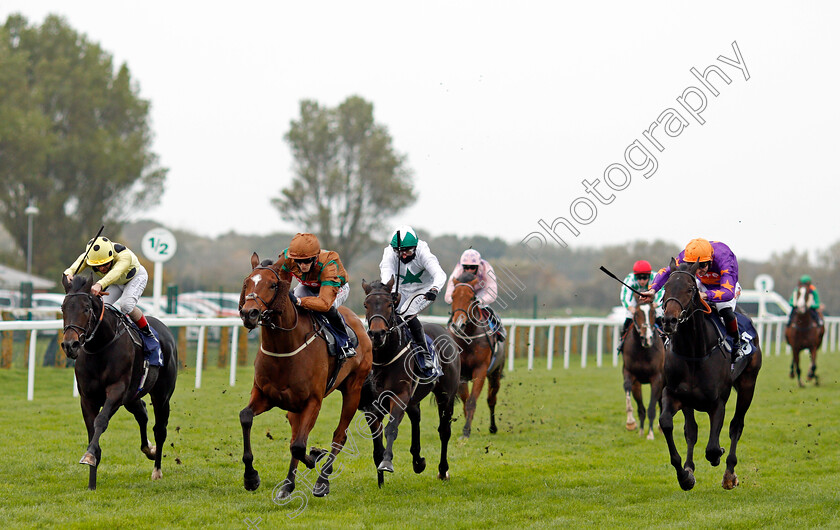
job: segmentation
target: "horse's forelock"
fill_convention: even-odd
[[[93,283],[93,277],[85,275],[76,275],[73,279],[69,292],[88,292]]]
[[[383,293],[387,293],[389,292],[385,284],[380,281],[382,280],[376,279],[369,284],[370,288],[370,295],[375,291],[380,291]],[[382,293],[377,293],[380,294]]]

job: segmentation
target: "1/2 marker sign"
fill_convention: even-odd
[[[162,263],[167,261],[172,258],[177,249],[177,244],[175,236],[168,230],[164,228],[156,228],[149,231],[143,236],[142,243],[142,250],[146,258],[156,263]]]

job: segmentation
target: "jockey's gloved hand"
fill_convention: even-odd
[[[294,293],[290,292],[289,293],[289,297],[292,303],[296,305],[300,305],[300,300]]]
[[[433,288],[424,294],[424,297],[426,300],[433,301],[435,300],[438,293],[438,289]]]
[[[396,291],[392,291],[391,293],[391,297],[394,303],[396,303],[399,297],[399,293]]]

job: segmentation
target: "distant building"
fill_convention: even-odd
[[[31,282],[33,287],[34,292],[48,291],[56,286],[56,281],[49,280],[14,269],[4,265],[0,264],[0,289],[4,289],[16,291],[20,291],[22,283]]]

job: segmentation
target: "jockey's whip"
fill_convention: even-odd
[[[396,255],[397,263],[396,274],[396,278],[395,293],[399,293],[399,284],[400,274],[399,276],[400,263],[401,241],[399,228],[396,233],[397,243],[397,251]]]
[[[643,293],[639,291],[627,284],[603,266],[600,266],[600,270],[609,276],[625,286],[632,291],[638,295],[643,296]]]
[[[85,262],[86,258],[93,246],[93,244],[91,243],[88,247],[85,254],[74,273],[75,276],[79,271]],[[104,229],[104,225],[102,225],[96,235],[91,241],[93,242],[100,236]]]

